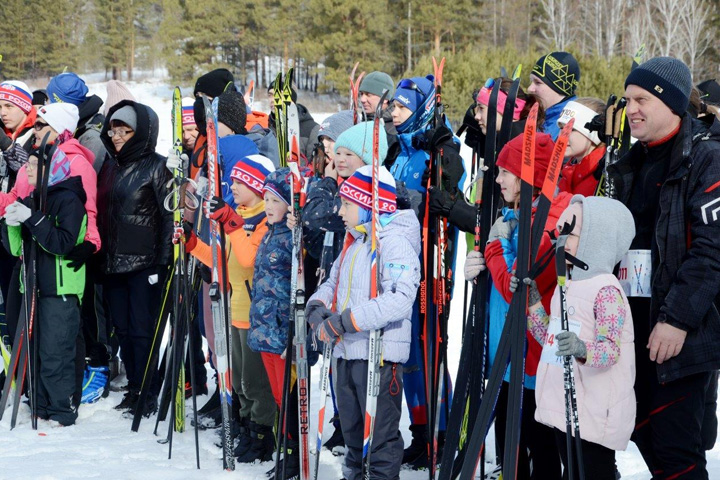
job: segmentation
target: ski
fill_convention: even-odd
[[[470,311],[467,316],[458,371],[456,377],[454,394],[447,426],[446,440],[439,473],[439,480],[449,480],[454,472],[453,468],[456,451],[460,462],[464,456],[465,439],[471,434],[473,426],[465,420],[478,408],[482,396],[486,355],[484,350],[485,320],[489,272],[485,269],[477,278],[473,285],[471,296]],[[494,186],[494,175],[496,156],[496,113],[500,82],[495,82],[490,93],[483,165],[478,170],[479,187],[475,191],[476,223],[474,239],[474,250],[479,251],[487,242],[488,233],[494,219],[498,197],[497,190]],[[479,372],[474,367],[479,354],[481,359]],[[502,117],[505,124],[506,116]]]
[[[576,391],[572,356],[568,355],[563,357],[566,418],[566,441],[568,478],[584,480],[585,474],[579,423]],[[568,237],[576,225],[574,220],[570,225],[566,224],[559,233],[556,244],[556,269],[561,311],[560,322],[562,331],[569,331],[568,309],[566,297],[567,285],[567,270],[565,246]],[[573,436],[575,441],[575,451],[577,458],[578,476],[574,476],[575,468],[573,450]]]
[[[512,300],[496,355],[496,361],[491,370],[486,392],[475,420],[475,427],[460,474],[460,478],[469,478],[477,469],[482,451],[482,445],[490,426],[501,385],[509,363],[512,364],[510,388],[508,395],[508,423],[506,427],[505,457],[503,461],[503,478],[514,479],[516,474],[521,419],[522,392],[524,377],[524,355],[526,331],[527,287],[523,283],[515,293]],[[539,272],[536,265],[530,271],[530,266],[537,252],[556,186],[560,167],[569,135],[574,122],[569,122],[562,131],[554,148],[538,201],[535,216],[530,230],[530,208],[525,191],[532,197],[532,179],[533,171],[529,168],[534,162],[535,127],[537,120],[537,107],[534,105],[527,120],[524,136],[523,160],[521,172],[521,210],[517,268],[517,278],[526,278],[530,274],[535,277]]]
[[[278,146],[280,167],[287,166],[287,159],[288,145],[286,136],[284,103],[283,92],[283,75],[281,71],[277,76],[273,85],[273,108],[275,124],[275,130]]]
[[[225,273],[220,263],[226,261],[222,251],[222,232],[221,225],[216,220],[210,219],[210,245],[212,253],[211,285],[209,291],[215,336],[214,351],[217,361],[216,365],[218,374],[218,388],[220,392],[222,419],[223,466],[227,470],[235,470],[235,458],[233,454],[233,443],[231,431],[231,407],[232,403],[231,378],[231,371],[229,365],[228,336],[228,321],[226,305],[227,275],[220,275],[221,271]],[[211,200],[213,196],[221,196],[221,178],[219,160],[216,111],[207,98],[203,96],[207,122],[208,168],[208,178],[209,184],[206,199]]]
[[[350,96],[349,107],[353,114],[353,124],[357,124],[360,119],[365,117],[364,110],[361,116],[360,114],[359,116],[358,107],[359,87],[365,74],[365,72],[360,73],[356,80],[355,74],[360,62],[356,62],[349,77],[350,85]]]
[[[318,414],[315,463],[312,476],[313,480],[317,480],[318,476],[320,455],[322,447],[322,443],[324,427],[325,411],[330,390],[329,386],[330,378],[329,378],[331,366],[332,345],[327,342],[323,345],[322,363],[319,384],[319,395],[321,404]],[[321,255],[318,279],[318,286],[322,284],[330,270],[333,259],[332,256],[334,241],[334,231],[327,231],[324,235],[323,247]]]
[[[291,137],[291,156],[288,162],[292,178],[292,196],[291,215],[295,216],[296,226],[292,232],[293,243],[292,260],[291,304],[294,320],[294,344],[297,379],[299,442],[300,474],[300,480],[308,480],[310,476],[309,443],[309,420],[310,392],[306,342],[307,338],[307,326],[305,318],[305,292],[302,227],[302,212],[305,202],[307,183],[301,170],[298,137],[293,133]],[[291,129],[292,121],[289,117],[288,122],[289,132]],[[297,107],[292,103],[291,105],[297,114]],[[287,78],[292,79],[290,72]],[[288,107],[288,112],[294,110]]]
[[[451,273],[449,269],[452,259],[452,250],[449,237],[449,223],[447,219],[438,215],[431,215],[429,209],[429,202],[425,202],[425,221],[434,228],[434,241],[430,249],[430,238],[426,236],[424,243],[426,247],[426,272],[432,275],[432,282],[427,292],[428,298],[426,303],[431,314],[426,317],[425,330],[428,421],[428,456],[429,466],[428,471],[430,480],[435,478],[437,463],[438,439],[441,414],[440,410],[443,398],[450,395],[450,384],[447,372],[447,327],[449,316],[451,281]],[[444,110],[442,102],[442,82],[445,58],[438,63],[433,56],[435,101],[433,128],[438,128],[444,124]],[[442,188],[442,150],[432,150],[431,155],[431,174],[428,182],[428,191],[431,183],[436,188]]]
[[[362,461],[362,479],[367,480],[371,479],[370,466],[372,447],[377,409],[377,398],[379,393],[381,360],[382,354],[382,331],[375,329],[369,331],[368,348],[368,363],[367,382]],[[376,108],[373,124],[372,186],[371,243],[371,276],[370,298],[378,297],[379,281],[379,273],[378,266],[379,246],[378,237],[381,227],[379,209],[379,177],[380,173],[379,142],[380,129],[383,128],[381,113],[382,106],[389,92],[385,90]]]

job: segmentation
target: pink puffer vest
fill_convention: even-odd
[[[602,274],[586,280],[569,281],[566,296],[569,320],[579,322],[581,326],[579,338],[586,342],[594,341],[595,321],[593,307],[596,296],[603,287],[614,286],[620,291],[626,307],[626,314],[621,337],[621,352],[616,364],[606,368],[592,368],[573,361],[581,439],[602,445],[613,450],[625,450],[635,425],[636,403],[634,391],[635,364],[633,324],[628,301],[615,276],[610,274]],[[541,361],[538,367],[536,391],[536,420],[565,432],[566,427],[563,367],[546,363]],[[551,316],[560,318],[560,295],[557,287],[551,302]]]

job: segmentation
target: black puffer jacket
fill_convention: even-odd
[[[173,215],[162,206],[168,191],[167,183],[172,176],[165,165],[166,159],[155,152],[158,133],[158,117],[150,107],[126,99],[110,109],[101,133],[101,137],[109,153],[98,177],[97,205],[98,209],[98,225],[103,245],[103,273],[113,274],[137,271],[156,265],[170,265],[172,258],[172,245]],[[117,153],[108,134],[112,113],[126,105],[132,106],[137,114],[137,127],[134,135]]]

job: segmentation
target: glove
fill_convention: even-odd
[[[333,315],[332,311],[325,306],[324,303],[318,300],[313,300],[308,303],[305,310],[305,316],[307,321],[315,331],[321,323],[328,318]]]
[[[215,196],[210,200],[205,202],[205,212],[207,217],[225,224],[225,232],[229,234],[242,227],[245,223],[243,218],[238,214],[220,197]]]
[[[517,277],[513,274],[510,279],[509,289],[511,293],[515,293],[516,292],[520,282],[519,278]]]
[[[429,190],[429,209],[430,213],[436,214],[444,217],[448,217],[452,208],[455,203],[455,201],[450,193],[444,190],[432,186]]]
[[[346,309],[340,314],[333,314],[322,322],[316,331],[318,337],[321,341],[326,342],[336,343],[343,333],[355,333],[359,331],[355,326],[350,309]]]
[[[197,238],[193,230],[193,225],[183,220],[182,225],[175,225],[173,232],[173,238],[172,240],[173,244],[177,244],[180,242],[184,242],[186,252],[191,252],[196,247],[197,243]]]
[[[412,209],[409,192],[404,182],[399,180],[396,183],[396,198],[397,206],[398,210],[408,210]]]
[[[525,284],[529,286],[529,292],[528,303],[530,306],[535,305],[541,302],[542,300],[541,294],[539,292],[536,281],[529,278],[526,278],[522,280]]]
[[[345,331],[341,317],[339,314],[332,314],[332,315],[320,323],[316,330],[316,335],[320,341],[332,344],[337,343],[342,335]]]
[[[5,218],[8,226],[18,226],[25,221],[30,218],[32,214],[32,210],[19,201],[17,201],[11,204],[6,208]]]
[[[557,356],[572,356],[578,359],[586,359],[587,351],[585,343],[577,337],[577,336],[574,332],[564,331],[556,335],[557,345],[558,343],[558,349],[556,353]]]
[[[166,166],[174,175],[174,170],[177,169],[184,170],[185,166],[189,160],[186,154],[177,155],[175,149],[170,149],[167,158],[166,162]]]
[[[501,238],[505,239],[509,239],[514,229],[518,222],[516,219],[511,219],[506,222],[504,218],[500,216],[495,222],[491,228],[488,238],[488,244],[496,240]]]
[[[0,128],[0,150],[5,151],[12,145],[12,140],[8,137],[3,128]]]
[[[212,283],[212,274],[211,269],[207,266],[203,264],[199,264],[198,266],[198,270],[202,280],[206,283],[208,284]]]
[[[485,260],[481,252],[472,250],[474,251],[469,252],[466,258],[465,263],[464,271],[466,281],[472,281],[477,277],[481,271],[485,270],[486,266],[485,264]]]
[[[64,258],[69,261],[68,266],[77,272],[84,266],[87,261],[96,251],[96,246],[92,243],[88,241],[84,241],[80,244],[75,246]]]
[[[468,146],[474,149],[478,148],[478,144],[483,137],[482,132],[475,117],[475,113],[476,103],[472,103],[467,109],[463,119],[462,125],[465,126],[465,136],[464,143]]]

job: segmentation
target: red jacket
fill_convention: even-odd
[[[510,303],[513,294],[509,289],[512,273],[508,271],[506,260],[503,256],[503,248],[499,239],[487,244],[485,251],[486,263],[493,280],[494,285],[506,301]],[[572,195],[565,193],[559,193],[552,201],[538,252],[538,259],[553,247],[548,231],[555,230],[559,217],[568,205]],[[546,311],[550,311],[550,304],[557,282],[557,277],[554,258],[545,269],[535,280],[542,298],[542,303]],[[526,331],[528,348],[526,356],[525,373],[533,377],[536,373],[542,347],[534,338],[531,333]],[[535,214],[535,209],[533,209],[533,222]]]
[[[598,185],[599,180],[595,176],[595,172],[606,151],[606,147],[598,147],[591,152],[576,164],[574,159],[566,164],[561,171],[558,187],[560,192],[566,192],[572,194],[581,194],[585,196],[594,196]]]

